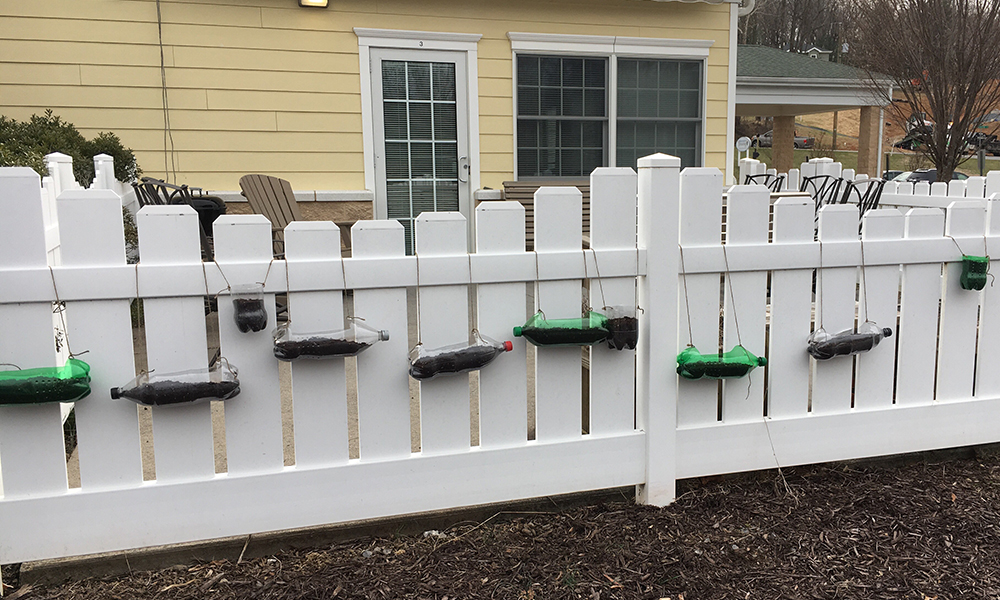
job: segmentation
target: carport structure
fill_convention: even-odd
[[[883,94],[876,92],[864,71],[842,64],[767,47],[751,45],[739,45],[737,55],[736,116],[773,116],[773,167],[779,172],[785,172],[793,166],[794,124],[796,116],[806,114],[861,109],[859,129],[858,164],[857,172],[877,176],[880,172],[880,140],[882,136],[882,108],[889,93]]]

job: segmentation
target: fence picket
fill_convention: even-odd
[[[856,374],[855,409],[886,408],[892,406],[895,357],[895,337],[881,341],[878,347],[857,357]],[[862,323],[867,319],[874,321],[878,327],[892,329],[893,335],[897,334],[896,320],[899,289],[900,267],[896,265],[874,266],[865,265],[860,275],[861,286],[858,322]],[[862,238],[864,242],[883,240],[896,240],[902,238],[904,229],[904,217],[897,209],[875,209],[867,212],[863,220]]]
[[[720,230],[722,218],[722,175],[715,168],[687,168],[680,173],[680,223],[679,240],[681,247],[720,245]],[[720,275],[716,273],[700,274],[686,274],[682,273],[679,283],[680,290],[679,317],[680,331],[678,353],[690,342],[694,344],[702,353],[709,354],[719,351],[719,320],[721,308],[719,298]],[[679,427],[709,424],[718,421],[719,382],[709,380],[691,381],[680,378],[678,391],[677,422]],[[685,270],[683,250],[681,254],[681,271]]]
[[[429,349],[466,342],[470,339],[468,287],[464,285],[420,286],[421,267],[425,276],[436,276],[430,263],[419,264],[420,257],[445,256],[467,256],[467,228],[464,216],[457,212],[425,212],[418,216],[415,223],[419,302],[418,306],[419,342]],[[420,382],[421,449],[424,454],[452,452],[470,449],[470,398],[469,375],[459,374]],[[466,272],[471,268],[471,261],[462,266]]]
[[[144,298],[144,312],[148,369],[160,373],[167,373],[206,368],[208,361],[204,297],[186,297]],[[211,478],[215,472],[213,437],[210,403],[203,402],[193,405],[180,405],[152,408],[154,451],[157,481],[170,482]],[[143,277],[146,265],[202,265],[197,213],[187,205],[144,206],[137,215],[140,257],[137,286],[138,294],[142,298],[144,281],[152,281],[153,275]],[[188,279],[186,274],[176,276],[175,287],[189,286],[204,287],[204,283]],[[168,282],[158,280],[158,286]]]
[[[388,330],[391,339],[379,343],[358,360],[358,405],[359,451],[361,460],[397,458],[409,456],[411,452],[410,427],[410,402],[409,379],[406,368],[407,345],[407,304],[405,287],[383,289],[357,289],[354,293],[354,315],[366,319],[374,328]],[[404,228],[398,221],[359,221],[352,226],[352,261],[363,266],[365,258],[405,256]],[[415,281],[415,270],[407,275]],[[352,279],[348,269],[348,285]]]
[[[978,344],[975,395],[980,398],[1000,395],[1000,369],[996,368],[997,357],[1000,357],[1000,294],[994,286],[989,285],[984,288],[982,298]],[[1000,199],[987,201],[987,230],[990,236],[1000,235]],[[997,252],[995,241],[987,250],[987,256],[991,255],[989,251]],[[995,261],[990,261],[991,272],[996,272]]]
[[[725,307],[724,349],[728,350],[741,343],[754,354],[764,355],[766,346],[766,315],[763,309],[767,298],[767,271],[751,271],[728,274],[729,281],[724,289]],[[729,191],[726,208],[727,220],[726,248],[768,244],[770,192],[761,186],[733,186]],[[749,376],[749,381],[744,379],[723,381],[723,393],[722,420],[727,423],[761,420],[764,413],[763,399],[764,369],[755,369]]]
[[[349,459],[347,389],[344,359],[298,360],[291,363],[293,414],[296,466],[311,467],[343,463]],[[286,227],[285,240],[286,265],[289,270],[289,283],[296,277],[296,264],[316,260],[342,260],[339,228],[334,222],[293,222]],[[295,333],[335,331],[345,328],[342,291],[307,291],[288,294],[290,326]],[[331,268],[335,278],[343,280],[343,269]],[[359,362],[369,357],[359,354]],[[374,328],[381,328],[381,324],[372,322]],[[377,345],[366,352],[372,352],[378,349]]]
[[[503,355],[479,374],[480,446],[484,449],[526,444],[527,440],[527,378],[526,341],[512,337],[512,323],[521,324],[526,319],[525,296],[525,284],[521,282],[509,283],[481,284],[477,286],[477,326],[481,334],[499,341],[512,340],[513,350]],[[525,210],[521,203],[514,201],[482,202],[476,209],[476,255],[525,252]]]
[[[110,389],[131,379],[135,373],[129,300],[67,301],[68,336],[75,352],[90,350],[83,358],[91,367],[91,395],[75,405],[75,412],[81,483],[85,490],[140,485],[142,481],[139,427],[136,406],[130,400],[110,400]],[[57,201],[64,266],[87,267],[124,265],[126,261],[120,197],[110,191],[81,191],[65,191]]]
[[[283,443],[281,421],[281,400],[276,361],[273,357],[271,332],[276,325],[274,293],[265,293],[263,300],[268,316],[267,326],[263,331],[240,333],[234,319],[234,306],[230,295],[219,296],[218,309],[221,355],[240,369],[241,395],[224,403],[228,472],[240,475],[277,471],[283,468]],[[214,222],[214,242],[216,261],[231,287],[282,279],[278,268],[270,269],[272,256],[271,223],[261,215],[223,215]]]
[[[774,270],[771,280],[771,317],[767,372],[768,376],[768,416],[774,418],[805,416],[808,411],[809,377],[810,361],[804,345],[810,331],[812,294],[811,289],[813,271],[809,269]],[[783,198],[774,203],[774,243],[812,242],[815,211],[814,204],[810,198]]]
[[[962,289],[959,281],[962,269],[961,260],[946,262],[939,343],[937,397],[939,401],[955,400],[970,397],[973,392],[979,302],[982,292],[971,291]],[[985,207],[982,202],[958,200],[951,203],[946,211],[945,233],[956,241],[962,253],[980,256],[984,253]],[[956,260],[959,254],[956,247]]]
[[[536,440],[545,442],[574,439],[582,434],[582,389],[579,383],[582,376],[582,363],[580,347],[538,347],[536,354]],[[543,252],[578,250],[582,262],[582,194],[576,187],[542,187],[534,195],[535,248],[538,253],[540,275],[544,276],[546,263]],[[581,314],[582,289],[580,280],[567,280],[538,282],[536,294],[536,304],[549,319],[574,318]]]
[[[823,267],[818,271],[816,288],[817,304],[816,328],[822,326],[830,335],[854,328],[857,275],[858,267]],[[826,414],[847,412],[851,409],[853,357],[839,357],[823,361],[814,361],[814,372],[812,392],[812,414]],[[850,247],[823,246],[822,242],[839,242],[854,241],[858,239],[858,211],[856,207],[847,205],[828,205],[820,209],[818,234],[821,242],[821,257],[827,263],[837,255],[849,254],[852,261],[860,257],[860,245],[850,244]]]
[[[941,297],[941,263],[903,265],[901,276],[901,291],[897,342],[898,352],[895,403],[902,406],[926,405],[933,401],[938,328],[938,307]],[[911,240],[917,239],[930,240],[941,239],[944,228],[944,211],[936,208],[916,208],[908,211],[905,216],[904,237]]]
[[[617,433],[634,430],[635,356],[634,351],[610,349],[605,343],[592,348],[591,357],[590,430],[592,434]],[[637,174],[630,168],[599,168],[592,172],[590,205],[591,215],[591,247],[597,250],[619,248],[636,249],[636,214]],[[596,263],[591,271],[590,302],[595,305],[636,307],[636,281],[634,277],[594,279],[595,274],[600,275],[600,265]]]
[[[6,498],[66,492],[67,480],[60,405],[0,406],[0,451],[3,486],[1,490]],[[47,264],[40,181],[38,175],[29,168],[0,169],[0,257],[4,269],[46,268]],[[52,306],[48,301],[16,304],[0,304],[0,363],[12,364],[22,368],[50,367],[56,364],[52,312]]]

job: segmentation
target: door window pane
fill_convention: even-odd
[[[459,210],[457,97],[455,64],[414,61],[382,61],[383,126],[386,176],[387,217],[398,220],[404,227],[407,253],[413,253],[413,219],[424,211]]]

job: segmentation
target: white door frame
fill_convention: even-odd
[[[376,188],[375,139],[373,109],[371,65],[371,48],[422,50],[439,50],[461,52],[466,54],[467,119],[469,170],[469,202],[461,208],[471,226],[474,217],[471,196],[480,186],[479,121],[477,45],[482,36],[478,34],[354,28],[358,37],[361,92],[361,108],[363,132],[364,166],[366,188],[374,192]],[[387,210],[384,199],[376,195],[374,210],[375,219],[386,218]]]

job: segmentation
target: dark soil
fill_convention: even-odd
[[[329,547],[289,552],[237,564],[225,561],[28,590],[21,598],[81,599],[263,598],[267,599],[392,598],[462,599],[467,598],[543,599],[580,598],[591,600],[622,598],[720,599],[883,598],[941,599],[996,598],[1000,591],[1000,462],[995,455],[902,465],[843,464],[797,468],[728,477],[681,482],[677,501],[665,509],[637,506],[626,500],[551,513],[501,512],[480,523],[468,523],[414,537],[368,538]]]

